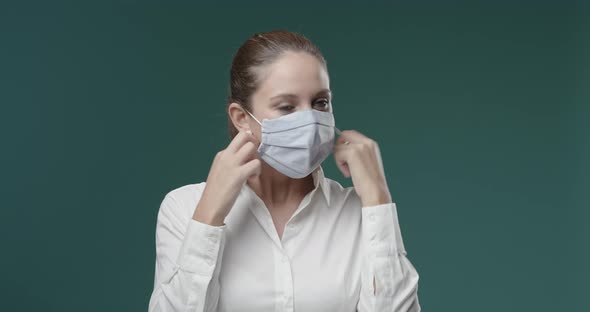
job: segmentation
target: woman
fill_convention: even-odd
[[[301,34],[285,31],[273,31],[254,35],[238,49],[231,66],[228,111],[231,143],[215,156],[206,181],[174,189],[165,196],[159,210],[156,231],[156,260],[154,288],[149,304],[150,311],[420,311],[417,293],[419,275],[406,256],[397,217],[397,211],[388,189],[378,146],[373,140],[354,130],[340,131],[335,128],[327,64],[317,47]],[[332,152],[343,175],[352,178],[353,187],[345,187],[325,176],[321,164]]]

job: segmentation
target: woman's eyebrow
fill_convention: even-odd
[[[285,93],[283,94],[279,94],[274,96],[269,99],[272,100],[276,98],[286,98],[297,99],[298,97],[297,95],[289,93]],[[317,92],[316,96],[321,95],[331,95],[331,91],[328,89],[323,89],[318,92]]]
[[[323,89],[319,91],[316,95],[316,96],[319,95],[331,95],[331,90],[327,89]]]
[[[297,99],[298,97],[297,95],[293,94],[286,93],[284,94],[279,94],[274,96],[269,99],[272,100],[276,98],[288,98]]]

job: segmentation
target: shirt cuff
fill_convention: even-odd
[[[389,256],[399,254],[407,255],[404,245],[398,220],[396,204],[394,202],[372,206],[366,206],[362,208],[362,224],[363,238],[365,245],[372,252],[377,256]]]
[[[217,262],[222,245],[222,241],[224,236],[226,225],[218,226],[211,225],[197,221],[191,218],[189,222],[177,261],[180,268],[188,272],[197,273],[204,275],[212,276],[214,270]]]

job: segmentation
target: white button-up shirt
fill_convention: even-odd
[[[321,166],[312,173],[315,188],[307,194],[285,226],[283,236],[279,238],[270,213],[264,203],[246,183],[222,226],[214,226],[196,221],[192,217],[206,182],[182,186],[167,193],[162,202],[158,213],[156,229],[156,257],[154,287],[149,304],[149,311],[294,311],[298,312],[359,311],[409,311],[416,312],[421,310],[417,295],[419,275],[409,260],[402,240],[395,203],[364,207],[353,187],[344,187],[336,181],[326,178]],[[376,281],[376,295],[373,286],[373,276]]]

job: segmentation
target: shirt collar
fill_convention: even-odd
[[[311,174],[313,178],[314,186],[314,191],[320,190],[325,198],[328,208],[330,204],[330,186],[329,182],[325,176],[322,165],[320,165]],[[254,197],[257,197],[256,193],[253,191],[247,183],[245,183],[244,186],[247,191]],[[242,187],[242,192],[244,189]]]
[[[326,179],[323,168],[321,165],[312,172],[312,176],[314,181],[314,188],[317,189],[318,185],[322,192],[326,201],[328,208],[330,204],[330,188],[329,181]]]

